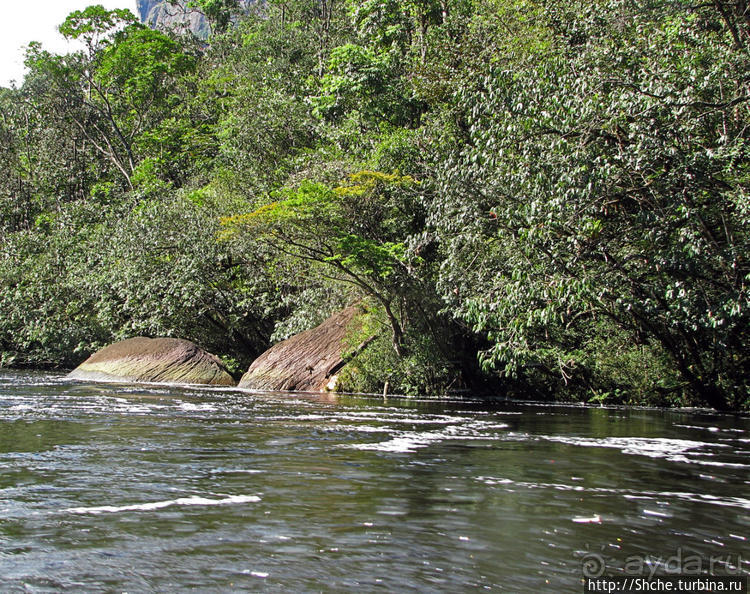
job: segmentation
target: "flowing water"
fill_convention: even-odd
[[[230,390],[69,382],[59,375],[0,371],[0,592],[250,592],[421,591],[581,592],[583,575],[681,572],[750,573],[750,419],[728,415],[651,410],[432,402],[249,393]]]

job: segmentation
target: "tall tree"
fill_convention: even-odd
[[[117,172],[128,189],[134,189],[133,177],[139,164],[147,157],[163,158],[175,148],[161,143],[155,156],[143,150],[139,143],[145,140],[145,134],[168,120],[185,97],[181,81],[195,69],[195,58],[184,52],[176,42],[163,34],[138,25],[131,13],[125,10],[106,11],[100,6],[92,6],[83,11],[73,12],[59,28],[66,37],[85,40],[88,52],[62,56],[53,55],[37,45],[31,45],[26,58],[33,77],[37,72],[44,75],[48,82],[45,92],[55,105],[56,116],[70,122]]]
[[[611,323],[637,342],[655,345],[669,357],[688,390],[715,407],[740,406],[747,395],[750,360],[745,353],[750,336],[750,266],[746,257],[750,243],[748,211],[748,57],[719,9],[711,5],[692,7],[675,4],[637,6],[617,0],[594,3],[536,4],[546,28],[517,27],[523,39],[489,49],[498,53],[457,92],[456,135],[464,141],[441,170],[442,197],[434,221],[447,249],[442,281],[445,297],[477,331],[485,332],[494,342],[483,358],[487,366],[512,376],[539,365],[566,381],[586,374],[586,357],[581,340]]]

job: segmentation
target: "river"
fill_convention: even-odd
[[[348,590],[394,592],[582,592],[582,576],[681,572],[750,573],[750,419],[707,412],[510,404],[494,407],[478,402],[441,402],[247,393],[234,390],[69,382],[59,374],[0,371],[0,592],[170,592],[331,592]]]

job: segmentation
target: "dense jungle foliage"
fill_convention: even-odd
[[[750,4],[740,0],[268,0],[246,15],[231,0],[200,0],[214,32],[208,41],[147,29],[126,10],[108,11],[97,5],[70,15],[59,31],[84,43],[82,52],[55,56],[36,43],[27,48],[28,74],[20,88],[0,88],[0,366],[73,366],[107,343],[134,335],[185,337],[220,355],[239,373],[271,343],[310,328],[347,303],[366,303],[362,330],[350,338],[354,346],[367,334],[378,336],[346,369],[342,389],[419,394],[467,390],[536,398],[748,409],[750,400]]]

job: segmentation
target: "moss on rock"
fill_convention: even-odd
[[[175,338],[154,338],[136,337],[112,344],[95,353],[67,376],[73,379],[103,381],[145,382],[233,386],[235,382],[220,359],[189,341]]]

